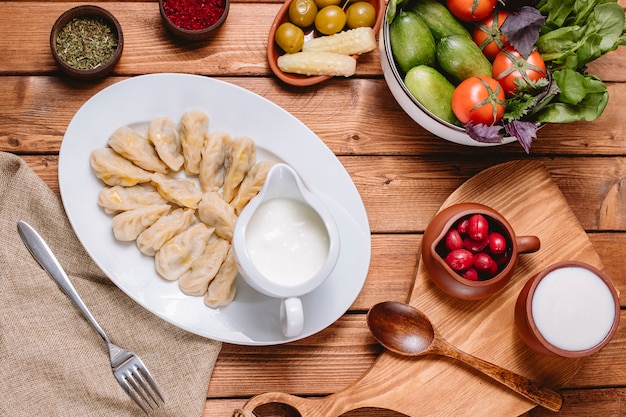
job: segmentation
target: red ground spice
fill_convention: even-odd
[[[164,10],[169,19],[177,26],[189,30],[200,30],[205,29],[217,22],[224,12],[225,8],[225,0],[164,0],[163,3]]]

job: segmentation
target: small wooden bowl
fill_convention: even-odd
[[[108,11],[100,7],[93,5],[80,5],[66,11],[57,19],[52,28],[50,36],[50,45],[53,57],[64,72],[73,77],[85,80],[91,80],[101,78],[109,74],[117,64],[122,54],[124,42],[122,30],[121,26],[116,18]],[[117,47],[114,53],[107,62],[93,69],[81,69],[73,67],[65,62],[58,52],[56,43],[58,35],[67,24],[77,17],[97,17],[101,18],[110,26],[112,31],[117,38]]]
[[[288,84],[301,87],[315,85],[332,78],[332,76],[324,75],[305,76],[305,75],[286,73],[281,70],[278,66],[277,59],[285,53],[276,43],[274,39],[278,28],[281,24],[289,21],[288,13],[290,5],[295,0],[286,0],[278,12],[270,28],[267,45],[267,55],[268,63],[272,71],[279,79]],[[365,0],[374,6],[376,13],[376,20],[373,28],[374,33],[378,34],[383,20],[385,8],[385,0]],[[305,32],[305,37],[313,31],[315,29],[307,29]],[[354,55],[354,59],[358,59],[359,55]]]
[[[490,207],[477,203],[458,203],[448,207],[439,212],[431,221],[424,232],[422,247],[422,261],[429,277],[440,290],[449,295],[463,300],[480,300],[495,294],[505,286],[513,275],[519,254],[535,252],[540,249],[540,240],[535,236],[517,236],[512,227],[502,214]],[[452,226],[458,221],[473,214],[481,214],[497,225],[499,230],[510,244],[510,258],[497,275],[485,280],[473,281],[463,277],[449,266],[438,252],[438,247]]]
[[[172,21],[166,12],[164,5],[164,0],[159,0],[159,8],[163,23],[167,30],[174,35],[182,39],[193,41],[202,41],[210,39],[214,34],[224,23],[229,13],[230,0],[223,0],[224,4],[224,9],[218,20],[211,25],[203,29],[195,30],[186,29],[179,26]]]

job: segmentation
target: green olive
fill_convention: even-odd
[[[318,31],[325,35],[331,35],[340,32],[344,27],[346,23],[346,15],[342,8],[336,5],[330,5],[324,7],[318,11],[315,20],[315,26]]]
[[[294,53],[300,51],[304,42],[304,34],[301,28],[289,22],[285,22],[278,27],[275,36],[276,43],[287,53]]]
[[[332,5],[338,5],[340,4],[342,0],[314,0],[318,8],[320,9],[327,6]]]
[[[346,17],[348,28],[367,27],[373,27],[376,19],[376,12],[371,3],[364,1],[357,1],[349,6],[346,12]]]
[[[291,4],[288,11],[289,18],[290,22],[300,27],[307,27],[313,25],[318,8],[314,0],[294,0]]]

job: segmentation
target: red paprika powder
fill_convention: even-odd
[[[205,29],[216,23],[223,14],[225,10],[225,0],[163,0],[163,8],[168,18],[177,26],[183,29],[190,30],[200,30]]]

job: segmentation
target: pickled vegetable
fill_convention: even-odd
[[[280,69],[285,72],[310,76],[315,75],[346,76],[354,75],[356,68],[356,61],[352,56],[329,52],[300,52],[292,54],[286,54],[279,57],[277,63]]]
[[[276,32],[275,39],[276,43],[287,53],[294,53],[300,51],[304,43],[304,34],[301,28],[289,22],[285,22],[279,26]]]
[[[305,42],[302,48],[304,52],[312,51],[331,52],[349,55],[356,55],[371,51],[376,48],[376,41],[375,34],[372,28],[366,27],[362,27],[337,33],[333,35],[314,38]]]

